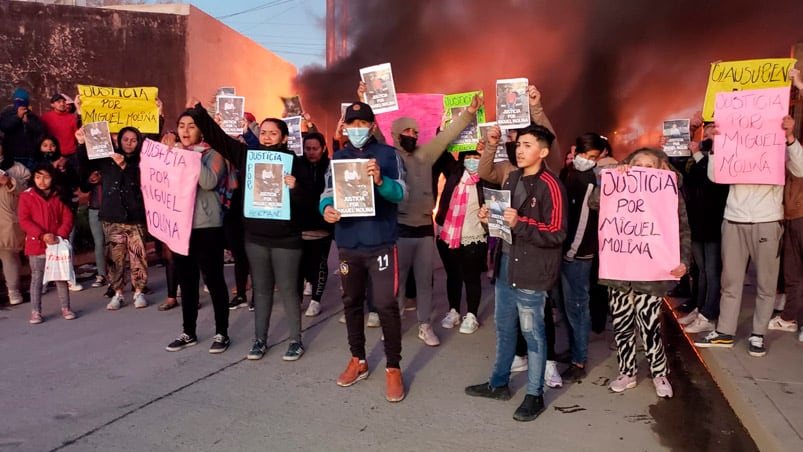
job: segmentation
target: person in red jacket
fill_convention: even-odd
[[[73,226],[73,216],[71,211],[61,200],[53,184],[56,169],[49,163],[41,163],[34,167],[33,176],[33,186],[24,191],[20,196],[18,208],[19,222],[26,235],[24,251],[29,260],[31,271],[31,295],[32,311],[30,324],[38,324],[43,322],[41,311],[41,290],[46,260],[45,254],[47,245],[57,244],[60,238],[67,239]],[[67,281],[57,281],[56,285],[61,305],[62,316],[67,320],[76,319],[75,315],[70,309],[70,299]]]
[[[74,156],[77,146],[75,137],[75,133],[78,129],[78,123],[77,116],[69,111],[68,100],[64,94],[58,93],[51,97],[51,110],[41,115],[41,120],[47,128],[47,132],[57,138],[61,146],[61,157],[65,159],[72,159],[71,165],[75,165]]]

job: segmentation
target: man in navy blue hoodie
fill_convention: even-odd
[[[387,365],[386,374],[386,399],[391,402],[401,401],[405,395],[400,368],[401,352],[401,327],[400,314],[395,298],[398,285],[396,254],[398,203],[404,199],[406,191],[404,166],[394,147],[379,143],[371,133],[376,126],[374,113],[369,105],[357,101],[348,107],[344,116],[345,129],[349,142],[344,148],[334,153],[333,160],[350,159],[369,159],[366,169],[374,184],[375,216],[341,218],[341,214],[334,208],[331,166],[326,176],[326,188],[321,196],[319,208],[326,222],[335,224],[334,238],[339,250],[340,269],[349,346],[352,356],[346,369],[337,380],[338,386],[347,387],[369,376],[366,360],[363,308],[368,278],[372,281],[373,299],[378,311],[383,332]]]

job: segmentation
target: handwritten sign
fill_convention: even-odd
[[[713,121],[717,93],[744,90],[771,88],[790,87],[789,71],[795,64],[797,60],[790,58],[777,58],[775,59],[764,59],[721,62],[712,63],[708,81],[703,110],[703,117],[705,121]]]
[[[781,127],[782,119],[789,112],[789,87],[718,93],[716,99],[715,119],[720,133],[714,137],[714,179],[717,183],[730,184],[762,184],[783,185],[785,180],[784,168],[785,164],[785,136]]]
[[[147,138],[143,144],[141,155],[140,170],[141,186],[146,212],[148,233],[164,243],[173,251],[182,255],[187,255],[189,251],[189,244],[194,212],[195,200],[201,165],[201,153],[170,147]]]
[[[77,85],[81,100],[82,122],[88,123],[105,121],[109,123],[109,129],[112,134],[118,132],[125,127],[135,127],[141,132],[146,134],[159,133],[159,115],[156,101],[158,94],[158,89],[154,87],[132,87],[128,88],[106,87],[87,85]]]
[[[455,140],[448,145],[447,150],[450,152],[455,152],[475,150],[479,140],[479,134],[478,123],[484,123],[486,119],[484,105],[476,113],[472,121],[460,134]],[[464,111],[468,109],[475,95],[484,96],[482,91],[469,92],[449,95],[444,96],[444,108],[449,118],[450,122],[454,120]]]
[[[416,120],[419,127],[418,143],[426,143],[434,138],[437,129],[441,123],[444,109],[443,104],[444,95],[440,94],[412,94],[398,93],[397,96],[399,108],[395,111],[377,114],[377,122],[383,134],[387,140],[392,140],[391,135],[391,130],[392,122],[397,119],[403,117],[410,117]]]
[[[282,220],[290,220],[291,216],[290,205],[290,194],[288,186],[284,182],[284,176],[292,172],[293,156],[285,153],[270,151],[249,150],[246,157],[244,207],[243,215],[247,218]]]
[[[600,210],[598,228],[600,265],[599,276],[604,279],[632,281],[659,281],[676,279],[669,272],[680,264],[678,204],[678,189],[676,175],[670,171],[638,167],[632,167],[627,173],[614,169],[606,169],[601,171],[600,192]]]

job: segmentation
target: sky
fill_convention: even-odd
[[[312,64],[325,65],[325,10],[326,0],[189,0],[190,3],[295,65],[300,70],[305,66]]]

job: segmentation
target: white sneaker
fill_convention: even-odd
[[[205,283],[203,287],[203,292],[208,293],[210,293],[207,285]]]
[[[715,326],[714,322],[709,321],[706,317],[701,314],[699,314],[693,322],[687,325],[683,330],[687,333],[697,333],[711,331],[715,330]]]
[[[697,308],[694,309],[694,310],[687,314],[683,316],[678,318],[678,323],[683,326],[685,326],[691,324],[696,319],[699,314],[699,312]]]
[[[562,387],[563,383],[562,379],[557,369],[557,364],[555,361],[547,360],[546,363],[544,378],[544,381],[547,387],[554,388]]]
[[[468,312],[467,315],[463,317],[463,321],[460,326],[459,332],[463,334],[471,334],[475,332],[479,327],[479,323],[476,318],[474,314]]]
[[[72,284],[68,282],[68,287],[69,291],[75,292],[79,292],[83,290],[84,289],[82,285],[78,283]]]
[[[138,309],[144,308],[148,306],[148,303],[143,293],[139,292],[134,294],[133,301],[134,307]]]
[[[798,326],[796,321],[788,321],[784,320],[779,316],[774,316],[769,322],[768,329],[781,331],[788,332],[794,332],[798,331]]]
[[[12,305],[17,305],[23,303],[24,300],[22,295],[20,291],[18,290],[9,290],[8,292],[9,304]]]
[[[320,306],[320,302],[312,300],[311,300],[305,314],[306,317],[314,317],[320,314],[321,309]],[[345,321],[345,316],[344,319]]]
[[[366,324],[367,327],[372,328],[379,328],[380,326],[380,320],[377,312],[369,312],[368,317]]]
[[[310,282],[305,282],[303,294],[305,296],[311,296],[312,294],[312,286]]]
[[[338,323],[345,324],[346,324],[346,319],[345,314],[342,314],[338,319]]]
[[[512,372],[522,372],[528,370],[528,356],[520,356],[516,355],[513,360],[510,370]]]
[[[434,332],[430,324],[420,324],[418,332],[418,338],[424,342],[428,346],[434,347],[440,345],[440,341]]]
[[[107,304],[106,309],[111,311],[118,310],[126,303],[122,294],[115,294],[111,299],[109,303]]]
[[[673,389],[666,376],[659,376],[652,379],[654,384],[657,396],[661,398],[673,398]]]
[[[803,327],[801,327],[798,336],[798,340],[799,342],[803,342]]]
[[[455,309],[451,309],[443,319],[441,324],[443,328],[450,329],[460,324],[460,315]]]

